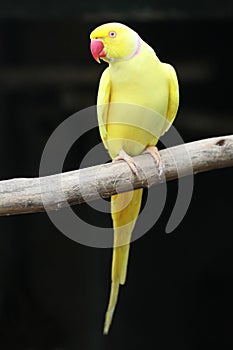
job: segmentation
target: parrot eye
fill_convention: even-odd
[[[110,31],[109,33],[109,37],[114,38],[116,37],[116,32],[114,31]]]

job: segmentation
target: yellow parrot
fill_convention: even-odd
[[[135,176],[137,175],[137,166],[132,157],[145,152],[150,152],[161,169],[161,163],[158,151],[155,146],[158,140],[168,129],[172,123],[177,113],[179,101],[179,91],[176,73],[172,66],[161,62],[151,47],[141,39],[137,33],[126,25],[119,23],[106,23],[93,30],[90,35],[91,42],[90,46],[91,52],[96,61],[100,63],[100,58],[109,64],[102,74],[99,85],[97,104],[97,111],[100,135],[105,146],[113,160],[123,159],[127,162]],[[108,334],[118,297],[119,286],[124,284],[126,279],[130,240],[141,205],[142,189],[132,191],[111,196],[111,210],[114,232],[114,242],[112,263],[111,288],[110,297],[105,319],[104,334]]]

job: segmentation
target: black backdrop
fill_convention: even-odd
[[[232,216],[232,168],[196,175],[194,193],[190,207],[182,223],[171,235],[166,235],[164,231],[176,197],[177,181],[168,184],[168,194],[166,206],[158,222],[147,234],[132,244],[127,283],[121,290],[118,307],[109,336],[102,336],[103,320],[109,294],[110,280],[111,250],[86,247],[70,240],[57,230],[44,213],[0,218],[0,345],[2,349],[137,349],[153,347],[160,349],[233,348],[233,310],[232,297],[233,293],[232,246],[233,221]],[[214,136],[231,134],[233,129],[232,108],[232,7],[230,1],[185,3],[179,0],[175,6],[171,1],[161,2],[144,2],[111,4],[88,2],[81,4],[71,1],[23,2],[2,1],[0,7],[0,156],[1,162],[0,179],[38,176],[40,157],[47,139],[56,127],[71,114],[95,103],[99,76],[105,65],[96,65],[89,51],[89,33],[96,25],[113,20],[122,21],[135,29],[156,51],[161,60],[172,63],[176,67],[179,77],[181,93],[181,104],[175,125],[186,142]],[[94,130],[70,152],[64,170],[75,169],[91,145],[99,142],[98,130]],[[108,225],[110,220],[108,215],[95,218],[96,225]],[[82,214],[88,216],[87,206],[83,205],[78,208]]]

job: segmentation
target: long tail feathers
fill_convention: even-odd
[[[112,263],[112,279],[110,297],[105,319],[104,330],[104,334],[108,334],[117,302],[119,290],[119,286],[124,284],[126,279],[128,259],[129,256],[130,240],[133,229],[140,210],[143,189],[139,189],[134,191],[124,193],[112,196],[111,201],[111,208],[114,231],[114,245]]]

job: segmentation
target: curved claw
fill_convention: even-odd
[[[123,160],[128,164],[134,175],[138,175],[138,168],[137,164],[131,156],[130,156],[122,149],[119,153],[119,154],[114,160],[114,161]]]
[[[161,176],[163,172],[163,166],[161,157],[157,147],[155,146],[147,146],[145,151],[142,153],[147,153],[151,154],[155,161],[157,166],[158,166],[158,170],[159,176]]]

